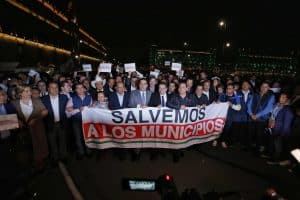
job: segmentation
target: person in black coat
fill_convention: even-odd
[[[149,105],[151,107],[166,107],[167,103],[170,99],[170,95],[167,94],[167,84],[165,83],[160,83],[158,88],[159,92],[156,92],[152,93],[150,98]]]
[[[203,93],[203,85],[200,84],[196,86],[196,89],[194,95],[193,93],[194,100],[197,106],[204,106],[209,105],[209,101],[207,96],[204,94]]]
[[[66,137],[66,133],[65,129],[67,128],[67,119],[65,111],[68,100],[67,96],[63,94],[59,94],[59,88],[57,82],[52,82],[48,84],[48,88],[49,94],[45,96],[41,99],[49,113],[45,119],[46,121],[46,128],[52,160],[55,164],[58,160],[62,160],[66,159],[67,153]]]
[[[116,86],[116,92],[111,93],[110,97],[109,95],[109,99],[108,103],[109,109],[114,110],[128,108],[129,100],[130,95],[129,92],[125,92],[125,87],[123,82],[118,82]]]

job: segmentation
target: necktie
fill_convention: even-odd
[[[143,105],[146,105],[146,99],[145,92],[142,92],[142,97]]]
[[[165,107],[165,103],[164,96],[161,96],[161,106],[164,107]]]

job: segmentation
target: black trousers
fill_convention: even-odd
[[[261,146],[266,146],[265,135],[265,129],[267,126],[268,121],[251,121],[249,124],[249,131],[251,143],[254,144],[258,149]]]
[[[74,119],[72,119],[72,124],[73,134],[75,141],[75,147],[77,154],[81,156],[85,154],[85,153],[88,154],[90,153],[88,148],[86,147],[83,136],[82,127],[82,120]]]
[[[54,160],[63,159],[67,156],[67,152],[66,133],[64,129],[63,129],[59,123],[55,123],[48,132],[48,138],[50,150],[50,154],[52,159]]]

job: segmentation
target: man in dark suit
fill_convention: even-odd
[[[111,95],[109,97],[109,101],[108,103],[109,109],[114,110],[126,108],[128,108],[129,100],[130,95],[129,94],[128,92],[125,92],[125,86],[123,82],[118,82],[116,88],[116,92],[111,93]]]
[[[139,84],[139,89],[137,90],[131,91],[129,100],[129,104],[128,107],[131,108],[144,108],[148,106],[149,104],[150,99],[151,95],[151,91],[147,90],[148,84],[147,80],[143,78],[144,79],[140,79]],[[139,160],[140,158],[140,149],[134,149],[132,153],[132,160]]]
[[[58,160],[62,160],[66,159],[67,154],[66,135],[65,131],[66,127],[67,119],[65,111],[68,100],[67,95],[59,94],[59,90],[57,82],[52,82],[48,84],[48,88],[49,94],[43,97],[42,96],[42,101],[49,113],[47,117],[45,118],[46,122],[46,128],[48,135],[48,139],[52,160],[55,164]]]
[[[147,107],[149,103],[152,92],[148,90],[147,91],[148,84],[146,79],[140,79],[139,84],[139,89],[131,92],[130,94],[129,103],[128,107],[133,108],[142,107]]]
[[[208,98],[210,104],[214,102],[215,100],[216,102],[216,92],[212,89],[211,88],[211,84],[209,80],[205,80],[207,81],[204,81],[203,86],[203,92]]]
[[[151,107],[166,107],[167,102],[170,98],[170,97],[167,93],[167,87],[166,83],[160,83],[159,86],[159,92],[152,93],[150,98],[149,105]]]
[[[203,93],[203,86],[204,85],[200,84],[198,85],[197,86],[195,92],[193,95],[195,99],[195,102],[197,106],[201,106],[205,105],[203,106],[209,105],[209,101],[207,96],[204,94]]]

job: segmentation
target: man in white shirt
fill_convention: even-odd
[[[59,94],[58,84],[54,82],[50,82],[48,86],[49,95],[42,97],[42,101],[47,109],[49,114],[46,119],[46,128],[48,135],[50,147],[51,157],[54,165],[59,160],[65,160],[67,152],[66,143],[66,133],[65,131],[67,118],[65,112],[68,99],[67,95]]]

